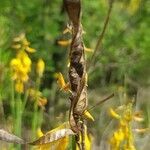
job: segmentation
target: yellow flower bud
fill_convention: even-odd
[[[22,45],[25,46],[25,47],[30,45],[30,43],[26,38],[25,36],[22,40]]]
[[[13,39],[14,42],[19,42],[23,39],[25,38],[25,33],[21,33],[21,34]]]
[[[66,47],[66,46],[70,45],[71,41],[72,40],[61,40],[57,42],[60,46]]]
[[[41,77],[43,76],[43,74],[45,68],[45,64],[43,60],[41,59],[39,59],[37,63],[36,71],[40,78]]]
[[[42,133],[41,128],[38,128],[37,131],[37,135],[38,137],[42,137],[43,135],[43,131]]]
[[[84,117],[90,120],[94,121],[94,118],[93,117],[88,110],[85,110],[83,114]]]
[[[84,46],[84,50],[87,52],[94,52],[94,50],[90,48],[88,48]]]
[[[113,118],[118,119],[122,118],[121,117],[120,115],[115,112],[112,108],[109,109],[109,113]]]
[[[16,49],[20,49],[21,48],[21,44],[15,44],[11,46],[13,47],[12,48]]]
[[[38,106],[42,107],[46,105],[47,103],[47,99],[45,98],[41,98],[41,96],[38,100]]]
[[[27,52],[32,53],[33,53],[37,51],[33,48],[27,47],[26,50]]]

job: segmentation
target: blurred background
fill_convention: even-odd
[[[29,73],[29,79],[25,86],[25,90],[36,85],[36,64],[39,59],[43,60],[45,64],[45,69],[43,75],[40,79],[40,83],[38,89],[46,100],[46,103],[42,105],[38,105],[37,111],[40,115],[41,119],[34,129],[41,128],[43,132],[50,130],[68,119],[68,112],[70,104],[69,99],[69,94],[62,91],[58,87],[55,74],[60,71],[64,76],[66,83],[68,79],[67,74],[67,70],[69,47],[69,41],[72,37],[68,34],[63,34],[68,22],[68,19],[64,9],[63,2],[59,0],[52,1],[50,0],[1,0],[0,3],[0,127],[12,132],[14,131],[14,124],[13,120],[14,116],[11,110],[12,106],[11,102],[12,98],[12,91],[10,67],[11,60],[16,57],[17,50],[13,46],[14,38],[19,36],[20,34],[25,33],[26,39],[30,42],[30,46],[36,50],[36,52],[28,54],[32,62],[31,70]],[[143,111],[144,119],[140,126],[145,128],[150,126],[150,101],[149,103],[150,94],[150,37],[149,39],[150,31],[149,27],[150,21],[149,17],[150,13],[150,1],[146,0],[115,0],[110,20],[103,42],[101,49],[97,54],[91,67],[88,76],[88,91],[89,107],[106,97],[111,93],[115,93],[114,98],[101,105],[94,108],[91,112],[95,119],[95,122],[91,122],[88,124],[89,132],[94,139],[94,149],[106,146],[104,141],[109,137],[114,127],[111,122],[111,118],[107,113],[108,108],[112,107],[116,107],[134,99],[136,101],[135,110],[139,110]],[[95,46],[103,27],[104,22],[108,9],[108,0],[82,0],[82,23],[85,33],[83,36],[85,46],[93,50]],[[31,133],[32,129],[33,120],[36,119],[33,114],[33,109],[34,103],[30,96],[25,103],[25,109],[22,114],[22,127],[21,136],[27,140],[36,138],[37,137],[35,133]],[[145,146],[143,150],[149,148],[148,143],[149,135],[137,135],[136,142],[137,147],[141,150],[141,143]],[[93,52],[86,52],[87,61],[89,64]],[[23,92],[21,94],[21,100],[25,97]],[[8,149],[9,146],[2,142]]]

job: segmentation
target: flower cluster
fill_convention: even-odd
[[[34,49],[29,47],[30,43],[27,40],[25,36],[25,34],[21,34],[21,35],[15,38],[14,39],[12,47],[17,50],[16,58],[13,58],[10,63],[10,67],[12,72],[12,80],[16,81],[15,82],[15,90],[19,93],[23,93],[24,89],[24,83],[28,81],[29,76],[28,75],[31,70],[31,66],[32,62],[27,52],[32,53],[36,51]]]
[[[28,88],[29,95],[31,99],[32,100],[36,99],[37,101],[38,106],[44,109],[44,107],[47,103],[47,99],[43,96],[41,92],[35,89],[31,88],[29,90]]]
[[[23,50],[30,53],[34,53],[36,50],[35,49],[30,47],[30,43],[27,39],[24,33],[21,33],[21,34],[13,39],[13,41],[12,48],[18,50]]]
[[[119,114],[111,108],[110,111],[111,116],[116,119],[117,119],[119,123],[118,124],[118,128],[113,134],[110,140],[111,149],[114,150],[121,150],[119,149],[128,150],[135,150],[134,144],[132,131],[131,128],[131,122],[133,119],[132,104],[130,103],[127,105],[125,105],[121,107],[121,111],[120,114]]]

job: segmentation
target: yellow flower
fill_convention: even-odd
[[[30,43],[26,38],[25,36],[21,41],[23,46],[26,47],[27,47],[31,44]]]
[[[29,90],[28,88],[29,95],[32,99],[37,98],[42,96],[42,93],[39,91],[32,88],[30,88]]]
[[[115,112],[111,107],[109,110],[109,114],[114,118],[116,119],[120,119],[120,115]]]
[[[130,14],[133,15],[135,13],[136,13],[140,6],[141,2],[141,0],[130,0],[130,1],[129,5],[127,9]]]
[[[21,61],[24,68],[29,68],[30,68],[31,64],[31,60],[28,55],[25,51],[21,51],[17,54],[17,58],[21,60],[19,61]],[[29,70],[31,69],[27,69]]]
[[[114,133],[114,137],[117,141],[121,142],[124,138],[124,133],[122,129],[120,128],[121,129],[117,129],[119,130]]]
[[[16,49],[16,50],[21,48],[21,44],[14,44],[13,43],[12,48]]]
[[[83,113],[83,115],[84,117],[93,121],[94,121],[94,119],[92,115],[91,115],[89,111],[85,110]]]
[[[19,36],[13,39],[13,46],[12,46],[13,48],[18,50],[17,53],[16,58],[13,58],[10,63],[10,67],[12,72],[12,80],[16,81],[15,82],[15,88],[17,92],[23,92],[25,82],[27,82],[29,78],[29,73],[31,70],[31,64],[32,64],[31,60],[28,55],[27,52],[31,53],[35,52],[35,49],[29,47],[30,43],[25,36],[24,32],[23,34],[22,32]]]
[[[84,50],[87,52],[93,52],[94,50],[90,48],[88,48],[84,46]]]
[[[133,116],[133,119],[136,121],[140,122],[144,121],[144,117],[143,119],[141,112],[135,112]]]
[[[47,99],[45,98],[41,98],[41,96],[38,100],[38,106],[42,107],[46,105],[47,103]]]
[[[131,126],[130,124],[133,118],[132,115],[133,117],[132,113],[133,115],[132,109],[132,105],[130,102],[129,104],[125,106],[120,110],[124,111],[120,114],[117,114],[116,112],[111,109],[110,112],[112,116],[112,117],[117,118],[119,118],[118,123],[118,129],[114,132],[112,138],[111,136],[110,141],[111,149],[114,150],[121,150],[119,149],[128,150],[135,150],[133,139],[132,131],[131,130]]]
[[[60,46],[66,47],[66,46],[70,45],[71,41],[72,40],[61,40],[57,42]]]
[[[22,81],[23,82],[27,82],[29,78],[28,74],[26,72],[22,72],[22,74],[20,78]]]
[[[57,82],[61,90],[63,90],[67,92],[68,91],[70,91],[70,84],[65,82],[63,75],[59,72],[60,73],[56,73],[55,76],[56,80],[57,78]]]
[[[31,88],[29,89],[28,90],[29,95],[31,99],[31,100],[36,100],[39,107],[44,108],[44,107],[47,103],[47,99],[44,97],[43,97],[41,92],[35,89]],[[36,101],[34,101],[34,102],[35,102]]]
[[[21,63],[20,59],[15,58],[13,59],[12,59],[10,63],[10,67],[15,70],[16,70],[16,69],[21,67]]]
[[[41,128],[38,128],[37,131],[37,135],[38,137],[42,137],[43,135],[43,131],[42,133]]]
[[[29,57],[25,51],[19,51],[17,54],[16,58],[12,59],[10,63],[10,65],[12,72],[12,80],[16,81],[15,82],[15,88],[17,92],[22,93],[24,88],[24,83],[27,82],[29,77],[28,76],[29,71],[30,73],[31,67],[31,61]]]
[[[19,93],[23,93],[24,87],[23,82],[19,81],[17,81],[15,85],[15,90]]]
[[[19,36],[14,38],[13,41],[14,42],[12,46],[12,48],[19,50],[22,50],[27,52],[32,53],[36,52],[36,50],[28,46],[30,46],[30,43],[25,36],[25,33],[21,33]]]
[[[19,42],[25,38],[25,33],[21,33],[21,34],[13,39],[14,42]]]
[[[121,144],[124,139],[125,135],[124,137],[124,133],[122,129],[120,128],[116,131],[115,131],[111,139],[110,138],[110,143],[112,147],[112,150],[119,150],[119,148]]]
[[[27,52],[32,53],[33,53],[37,51],[33,48],[27,47],[26,50]]]
[[[43,74],[45,68],[45,64],[43,60],[41,59],[39,59],[37,63],[36,71],[40,78],[41,77],[43,76]]]
[[[144,133],[150,131],[150,128],[144,128],[138,129],[138,128],[133,130],[138,133]]]

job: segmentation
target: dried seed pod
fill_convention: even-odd
[[[69,74],[69,78],[71,94],[70,98],[71,102],[69,121],[70,119],[70,125],[72,130],[77,133],[81,129],[79,121],[84,111],[86,110],[87,106],[87,90],[86,71],[86,64],[85,57],[84,46],[82,37],[83,29],[82,31],[82,26],[80,21],[81,15],[81,1],[79,0],[64,0],[64,3],[70,20],[72,24],[72,40],[70,48],[69,58],[70,58]]]
[[[2,129],[0,129],[0,140],[12,143],[23,144],[25,144],[25,141],[22,139],[13,134],[10,133]]]

